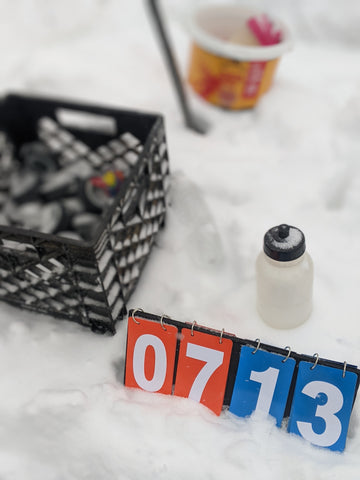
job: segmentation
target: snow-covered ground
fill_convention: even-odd
[[[50,2],[43,0],[0,0],[1,91],[15,90],[66,97],[148,111],[158,111],[165,115],[174,190],[166,228],[161,234],[129,306],[187,321],[193,321],[281,347],[289,344],[295,351],[360,365],[360,293],[360,164],[360,5],[358,0],[305,0],[298,2],[257,0],[252,2],[285,20],[294,35],[294,50],[282,59],[273,88],[253,111],[227,113],[209,106],[189,92],[193,107],[211,122],[212,128],[205,137],[185,129],[143,1],[89,0]],[[194,401],[126,389],[122,383],[127,321],[120,323],[115,337],[102,337],[71,323],[22,311],[2,303],[0,310],[0,479],[178,479],[259,478],[278,479],[359,479],[360,462],[360,398],[355,402],[346,449],[343,455],[317,448],[277,427],[270,419],[257,414],[245,420],[224,412],[219,418]],[[255,259],[261,248],[263,235],[268,228],[286,222],[302,228],[315,265],[314,309],[310,320],[294,330],[276,330],[264,324],[255,310]],[[190,41],[179,20],[191,1],[163,0],[179,61],[185,75]],[[204,238],[195,221],[204,219],[211,225],[212,239],[202,248]],[[181,202],[182,187],[192,193],[192,204]]]

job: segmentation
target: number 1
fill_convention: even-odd
[[[270,367],[266,370],[261,372],[251,371],[250,380],[254,381],[261,384],[257,402],[255,410],[260,410],[266,413],[269,413],[272,402],[279,373],[279,370],[272,367]]]
[[[240,352],[240,356],[237,373],[229,410],[236,415],[242,417],[246,417],[252,414],[256,410],[262,411],[276,418],[277,426],[281,427],[296,361],[292,358],[288,358],[273,352],[258,350],[254,355],[254,347],[243,346]]]

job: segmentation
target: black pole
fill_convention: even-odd
[[[184,118],[185,123],[187,127],[192,129],[198,133],[205,134],[209,127],[206,121],[198,117],[191,111],[183,84],[181,78],[174,54],[161,15],[157,0],[149,0],[149,4],[150,10],[160,41],[163,53],[178,99]]]

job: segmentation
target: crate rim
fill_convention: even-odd
[[[152,118],[154,122],[147,136],[143,150],[139,156],[138,162],[132,170],[130,175],[122,184],[119,191],[113,200],[112,204],[105,210],[105,214],[98,227],[93,239],[89,240],[78,240],[38,231],[19,227],[0,225],[0,232],[11,235],[20,235],[29,239],[30,243],[32,238],[37,238],[40,240],[50,240],[80,248],[89,249],[94,249],[103,231],[118,205],[116,204],[122,197],[131,183],[139,168],[143,159],[146,154],[159,127],[164,124],[164,117],[161,113],[149,112],[138,110],[128,110],[120,108],[112,107],[100,103],[98,104],[88,103],[84,100],[76,101],[60,97],[55,97],[48,95],[41,95],[23,94],[15,92],[9,92],[5,95],[0,96],[0,106],[5,103],[6,99],[32,100],[42,102],[53,102],[64,108],[78,109],[85,108],[95,113],[109,115],[114,113],[128,115],[135,117],[145,117]],[[23,241],[13,239],[19,243],[23,243]]]
[[[144,116],[156,118],[162,118],[164,121],[164,116],[162,113],[158,112],[136,109],[129,109],[129,107],[113,106],[115,105],[102,101],[92,103],[91,99],[89,104],[86,99],[74,99],[70,97],[62,96],[57,96],[50,94],[35,94],[13,90],[9,90],[6,94],[0,96],[0,105],[5,102],[6,99],[32,100],[38,102],[53,102],[67,108],[81,108],[90,109],[97,113],[102,114],[120,113],[135,117],[138,116]]]

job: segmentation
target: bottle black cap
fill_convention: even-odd
[[[300,257],[304,253],[306,248],[305,243],[305,238],[303,232],[297,228],[286,224],[282,224],[274,227],[267,231],[264,237],[264,244],[263,248],[266,255],[275,260],[285,262],[294,260]]]

